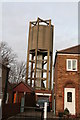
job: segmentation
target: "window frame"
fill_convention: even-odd
[[[67,59],[66,61],[67,71],[77,71],[77,59]],[[76,61],[76,69],[74,70],[72,65],[74,60]],[[71,61],[71,69],[68,68],[68,61]]]

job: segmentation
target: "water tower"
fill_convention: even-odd
[[[29,27],[29,32],[28,43],[27,60],[27,71],[26,80],[28,84],[36,89],[41,90],[45,89],[46,90],[51,90],[52,82],[51,84],[52,80],[52,70],[53,48],[53,25],[51,25],[51,20],[43,20],[39,18],[38,17],[37,21],[34,21],[30,22]]]

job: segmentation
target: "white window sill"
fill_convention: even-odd
[[[72,72],[70,71],[75,72],[78,70],[66,70]]]

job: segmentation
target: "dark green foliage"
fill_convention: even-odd
[[[69,115],[69,110],[66,108],[64,111],[64,115]]]

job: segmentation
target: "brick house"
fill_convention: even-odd
[[[78,46],[74,46],[70,48],[59,51],[56,52],[54,67],[54,98],[55,106],[54,110],[57,116],[59,112],[63,112],[65,108],[68,108],[69,112],[73,115],[80,115],[80,45],[76,45]]]

